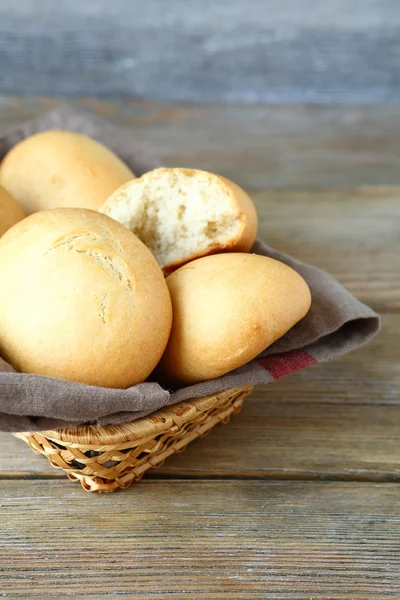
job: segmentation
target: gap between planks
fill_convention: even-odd
[[[158,472],[155,468],[154,472],[148,472],[141,481],[132,484],[133,486],[145,484],[146,480],[171,481],[276,481],[332,482],[375,483],[389,483],[398,484],[400,480],[400,474],[386,473],[372,474],[368,472],[350,472],[346,474],[341,472],[334,473],[294,471],[288,470],[281,472],[277,470],[264,470],[259,472],[239,471],[233,474],[206,474],[186,471],[181,474],[177,469],[173,472]],[[65,485],[79,484],[69,482],[65,474],[52,474],[48,472],[28,473],[24,472],[6,473],[0,472],[0,481],[44,481],[48,480],[59,481],[65,480]]]
[[[398,597],[400,583],[399,534],[400,512],[398,485],[361,483],[229,481],[153,481],[119,493],[107,495],[87,494],[77,486],[71,486],[67,493],[63,482],[4,482],[0,489],[1,594],[15,598],[40,597],[67,597],[84,598],[88,595],[139,598],[172,597],[248,599],[329,600],[335,599],[370,600]]]

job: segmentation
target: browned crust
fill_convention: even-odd
[[[64,130],[48,130],[39,132],[22,140],[9,150],[0,165],[0,183],[19,203],[27,215],[44,209],[67,207],[83,208],[98,210],[105,198],[120,185],[136,176],[130,169],[110,148],[82,133]]]
[[[123,185],[112,195],[100,209],[101,212],[115,201],[118,197],[118,193],[133,184],[139,184],[141,179],[157,176],[162,173],[168,171],[175,170],[188,176],[193,176],[199,174],[215,178],[222,184],[236,206],[242,226],[237,236],[225,244],[217,243],[208,247],[204,252],[197,252],[188,256],[184,259],[163,266],[162,270],[165,276],[167,276],[180,267],[189,262],[201,257],[219,253],[232,252],[249,252],[256,238],[258,226],[258,220],[255,206],[249,195],[238,185],[223,176],[200,170],[180,168],[173,169],[169,168],[158,168],[146,174],[141,178]]]
[[[24,212],[22,208],[19,204],[4,188],[0,186],[0,237],[10,228],[15,224],[22,220],[25,216]]]
[[[231,243],[223,245],[224,244],[216,244],[203,253],[198,253],[191,255],[184,260],[171,263],[161,268],[163,272],[165,277],[166,277],[179,268],[192,261],[203,257],[221,253],[236,252],[248,252],[248,250],[241,250],[236,246],[233,240]],[[250,251],[251,245],[249,249]]]
[[[284,334],[308,312],[311,302],[310,290],[301,276],[289,266],[269,257],[245,253],[223,254],[202,258],[184,266],[166,279],[171,296],[175,316],[168,344],[157,370],[162,380],[173,386],[188,385],[220,376],[247,363]],[[203,294],[196,294],[195,290],[200,288],[208,291]],[[220,327],[214,327],[217,321]]]

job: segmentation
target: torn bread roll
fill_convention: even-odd
[[[191,384],[219,377],[243,365],[252,360],[305,316],[311,305],[311,296],[307,284],[297,272],[279,261],[259,255],[233,253],[208,256],[194,261],[180,268],[166,279],[171,296],[174,318],[170,339],[158,369],[163,378],[175,386]]]
[[[43,375],[111,388],[125,388],[144,381],[156,366],[167,344],[172,322],[171,302],[164,276],[151,253],[138,238],[117,222],[102,214],[84,209],[58,209],[35,213],[10,229],[0,240],[0,348],[2,356],[18,371]]]
[[[18,203],[5,189],[0,186],[0,237],[11,227],[25,217],[24,212],[21,207]]]
[[[60,130],[49,130],[30,136],[17,144],[7,153],[0,166],[0,183],[20,204],[27,215],[40,210],[64,207],[78,207],[97,210],[118,187],[135,177],[132,171],[110,150],[100,143],[83,134]]]
[[[100,210],[124,225],[139,237],[151,251],[166,274],[193,259],[210,254],[229,251],[248,252],[254,243],[257,231],[257,216],[255,207],[250,197],[237,185],[221,176],[203,171],[177,168],[159,168],[147,173],[143,176],[122,186],[114,192]]]

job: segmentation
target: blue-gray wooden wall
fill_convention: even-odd
[[[108,96],[129,96],[173,100],[276,102],[400,103],[400,0],[22,0],[0,0],[0,93],[78,94]]]

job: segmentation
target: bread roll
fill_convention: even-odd
[[[114,153],[98,142],[84,135],[68,131],[52,130],[38,133],[20,142],[9,151],[0,166],[0,183],[21,205],[27,214],[42,210],[63,207],[78,207],[96,210],[101,206],[112,192],[125,182],[134,178],[134,174]]]
[[[172,321],[171,301],[163,275],[150,251],[127,229],[106,216],[93,211],[82,209],[58,209],[36,213],[11,228],[0,240],[0,354],[19,371],[56,377],[93,385],[114,388],[125,388],[145,380],[157,364],[167,343]]]
[[[0,186],[0,237],[11,227],[18,222],[24,218],[24,213],[22,209],[17,202],[5,189]]]
[[[281,262],[260,255],[231,253],[211,256],[198,259],[180,268],[166,279],[172,300],[174,319],[170,339],[159,366],[161,375],[175,385],[190,384],[218,377],[247,363],[284,334],[297,322],[305,316],[310,306],[311,298],[308,286],[299,274]]]
[[[204,171],[176,168],[170,169],[158,168],[135,180],[127,183],[115,191],[100,210],[126,226],[142,240],[152,252],[166,275],[192,259],[209,254],[231,251],[248,252],[253,245],[257,230],[257,217],[254,205],[250,198],[240,187],[224,178]]]

